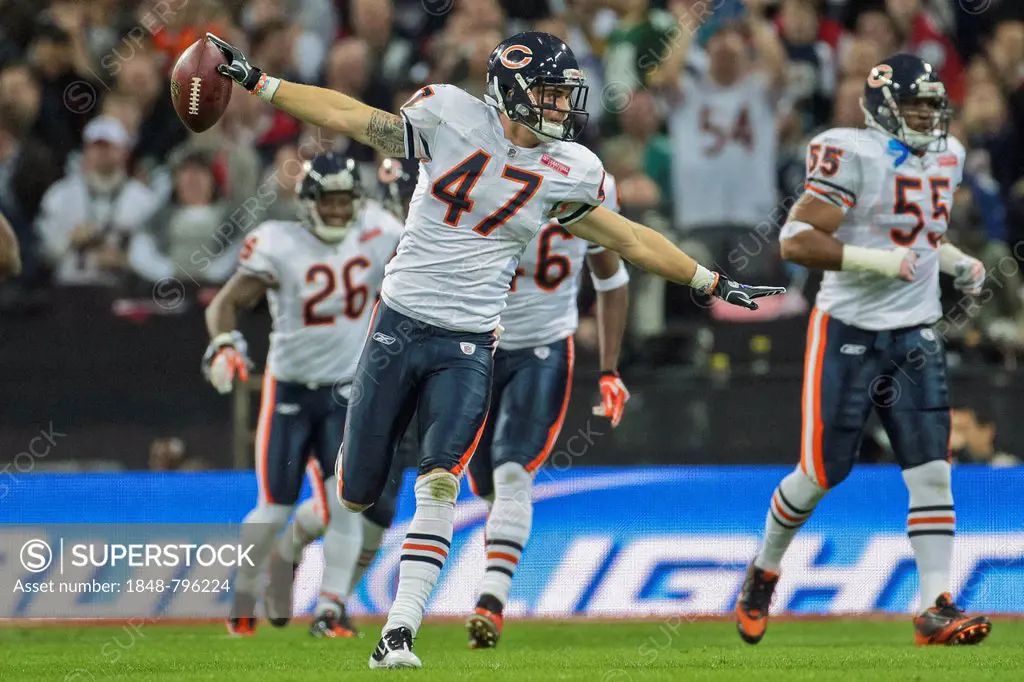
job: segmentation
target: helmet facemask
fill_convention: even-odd
[[[341,242],[357,224],[363,198],[350,169],[345,171],[316,178],[318,182],[318,191],[312,196],[301,199],[305,222],[314,235],[323,241],[330,243]],[[349,198],[348,206],[341,200],[345,197]],[[307,172],[311,175],[317,172],[309,168]]]
[[[862,98],[861,105],[866,117],[866,125],[892,136],[912,150],[920,152],[926,151],[941,152],[947,148],[947,139],[951,115],[951,111],[945,87],[941,82],[918,80],[916,91],[902,95],[894,91],[892,83],[884,72],[879,72],[876,67],[869,78],[869,86],[878,87],[883,97],[884,104],[879,105],[876,111],[869,111]],[[926,113],[909,110],[924,107],[931,109]]]
[[[520,74],[515,74],[516,87],[502,89],[496,77],[488,85],[488,95],[495,105],[513,121],[527,128],[543,141],[551,140],[574,141],[581,135],[589,116],[586,105],[589,89],[581,72],[574,68],[565,71],[562,77],[538,77],[529,82]],[[550,121],[544,115],[544,111],[557,111],[566,115],[562,122]],[[558,108],[559,91],[566,91],[565,98],[568,102],[568,108]]]

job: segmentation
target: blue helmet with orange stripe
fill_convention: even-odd
[[[951,113],[946,88],[933,66],[914,54],[901,53],[890,56],[872,69],[865,84],[861,104],[865,114],[867,126],[885,133],[915,151],[941,151],[945,149]]]
[[[354,160],[331,151],[318,155],[304,164],[304,173],[296,189],[303,211],[303,221],[314,234],[323,241],[332,243],[341,241],[357,223],[363,195],[358,169]]]
[[[488,66],[486,102],[497,108],[515,122],[525,126],[542,139],[575,140],[580,136],[587,122],[586,104],[588,87],[573,51],[562,40],[548,33],[530,31],[517,34],[501,42],[490,54]],[[545,112],[559,112],[553,115],[545,116]]]

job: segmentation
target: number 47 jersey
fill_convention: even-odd
[[[553,218],[563,226],[576,222],[604,200],[604,167],[594,154],[579,144],[551,140],[531,149],[515,146],[506,139],[497,110],[453,85],[431,85],[420,90],[401,110],[405,126],[407,156],[420,159],[419,177],[398,251],[388,266],[382,290],[382,301],[402,314],[448,330],[481,333],[497,329],[513,274],[526,245]]]
[[[949,136],[947,150],[916,156],[897,141],[875,130],[838,128],[827,131],[814,138],[808,146],[806,191],[841,208],[847,216],[834,236],[844,244],[881,249],[908,248],[919,255],[915,279],[910,283],[871,273],[826,271],[815,305],[845,323],[867,330],[887,330],[934,323],[940,316],[938,248],[946,232],[954,193],[961,181],[965,150],[959,141]]]

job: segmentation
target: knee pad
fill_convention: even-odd
[[[509,499],[524,498],[529,499],[532,493],[533,476],[519,463],[507,462],[497,467],[493,473],[495,499]]]
[[[446,471],[427,474],[419,477],[416,482],[414,487],[417,503],[428,501],[436,501],[455,504],[459,491],[459,480],[453,473]]]

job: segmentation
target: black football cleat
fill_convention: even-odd
[[[749,644],[757,644],[763,637],[767,629],[770,604],[780,575],[758,568],[752,562],[747,570],[746,577],[735,606],[736,624],[740,637]]]
[[[413,639],[411,629],[404,627],[400,627],[385,632],[369,660],[370,669],[385,668],[421,668],[422,664],[420,660],[412,650],[413,646]]]
[[[991,623],[986,616],[969,617],[960,608],[955,605],[949,593],[944,593],[936,599],[935,605],[927,609],[914,618],[915,642],[918,646],[931,645],[974,645],[984,640],[991,631]]]
[[[328,610],[316,616],[310,628],[310,635],[319,638],[353,638],[358,636],[358,631],[347,615],[344,604],[337,603],[341,613],[336,613],[332,610]]]

